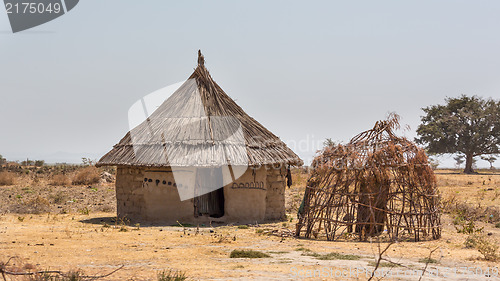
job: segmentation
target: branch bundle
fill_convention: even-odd
[[[390,240],[407,238],[417,241],[427,237],[440,238],[441,233],[439,199],[435,176],[424,151],[406,138],[396,136],[393,131],[399,128],[399,115],[393,114],[386,120],[378,121],[373,128],[356,136],[346,145],[332,145],[325,148],[313,162],[313,170],[307,184],[304,200],[304,207],[299,215],[299,221],[297,225],[296,235],[300,237],[302,228],[306,228],[303,234],[306,238],[323,236],[328,240],[337,240],[347,233],[355,233],[363,242],[367,237],[386,233]]]

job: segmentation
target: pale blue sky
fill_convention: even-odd
[[[294,150],[308,162],[318,147],[314,145],[328,137],[345,142],[354,135],[373,126],[375,121],[384,118],[389,111],[396,111],[412,129],[405,134],[413,139],[422,114],[421,107],[443,102],[445,97],[466,94],[500,98],[500,1],[490,1],[182,1],[82,0],[73,10],[56,20],[23,32],[12,34],[5,11],[0,13],[0,153],[10,159],[37,158],[60,158],[69,161],[85,156],[96,158],[109,150],[128,130],[127,111],[135,101],[155,90],[186,79],[195,67],[197,50],[202,49],[209,70],[218,84],[252,116],[287,142],[303,144]]]

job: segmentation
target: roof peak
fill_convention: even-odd
[[[198,65],[204,66],[205,60],[203,54],[202,55],[201,50],[198,50]]]

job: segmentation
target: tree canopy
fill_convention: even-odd
[[[486,99],[476,96],[471,97],[463,95],[457,98],[446,98],[446,105],[433,105],[422,109],[426,115],[421,117],[422,124],[418,127],[417,131],[418,137],[414,140],[418,143],[426,146],[427,150],[431,153],[441,154],[448,153],[459,153],[465,156],[466,163],[464,173],[473,173],[472,163],[474,157],[489,154],[496,154],[500,152],[500,102],[490,98]]]

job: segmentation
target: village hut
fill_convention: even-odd
[[[438,239],[441,235],[440,210],[439,196],[436,183],[436,179],[425,151],[406,138],[397,136],[394,131],[399,128],[399,115],[391,114],[387,120],[377,122],[373,128],[356,136],[346,145],[338,144],[325,147],[312,163],[313,169],[307,183],[303,202],[299,212],[299,220],[295,235],[311,238],[334,240],[356,237],[363,241],[372,236],[385,237],[389,240],[407,240]]]
[[[198,64],[192,75],[143,122],[131,130],[105,155],[98,161],[97,166],[117,166],[116,185],[117,211],[119,217],[125,217],[137,221],[176,223],[181,222],[197,223],[210,221],[229,222],[259,222],[285,218],[285,186],[291,184],[290,166],[302,166],[302,160],[276,136],[242,110],[222,89],[212,78],[205,66],[204,56],[198,51]]]

